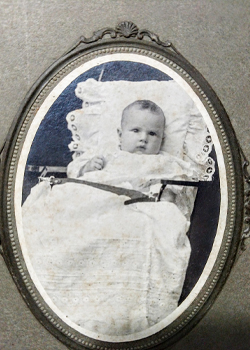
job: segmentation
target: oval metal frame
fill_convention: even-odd
[[[94,33],[93,37],[88,39],[82,38],[64,55],[48,69],[32,87],[21,107],[8,135],[2,154],[1,171],[1,235],[3,255],[12,276],[19,290],[29,307],[40,322],[55,336],[69,347],[75,349],[97,349],[101,350],[126,349],[165,349],[182,337],[198,322],[209,308],[221,289],[232,267],[240,243],[244,212],[244,188],[240,149],[234,132],[225,110],[215,93],[199,72],[176,50],[172,44],[162,42],[157,35],[147,30],[139,30],[132,22],[123,22],[115,28],[106,28]],[[199,97],[208,112],[216,130],[222,148],[227,175],[228,195],[228,213],[226,226],[219,253],[212,270],[197,298],[177,319],[164,329],[153,335],[139,340],[123,343],[111,343],[89,338],[81,334],[64,323],[46,304],[36,288],[27,270],[18,238],[15,219],[14,196],[15,176],[20,153],[26,134],[39,107],[59,81],[77,66],[94,58],[113,53],[134,53],[147,56],[168,66],[185,80]]]

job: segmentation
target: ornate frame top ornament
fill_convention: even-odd
[[[172,50],[176,53],[180,54],[178,50],[174,46],[170,41],[161,41],[158,35],[146,29],[139,29],[136,24],[130,21],[121,22],[114,28],[107,27],[94,32],[92,36],[89,38],[82,36],[80,38],[72,48],[68,52],[73,50],[81,44],[88,44],[95,43],[101,40],[108,35],[112,39],[122,38],[129,39],[134,38],[132,39],[137,39],[142,41],[146,41],[146,37],[152,42],[164,48],[168,48]]]

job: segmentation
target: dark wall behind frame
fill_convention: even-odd
[[[213,87],[223,102],[234,125],[238,136],[249,156],[249,123],[248,108],[249,84],[248,80],[249,64],[249,39],[248,21],[250,10],[250,2],[229,0],[215,1],[187,1],[183,3],[172,1],[143,1],[143,7],[140,1],[102,1],[100,6],[100,1],[44,1],[42,4],[34,1],[25,2],[16,0],[3,5],[1,11],[3,34],[3,50],[1,50],[2,87],[1,120],[1,141],[2,141],[22,99],[31,85],[46,68],[70,46],[82,34],[89,36],[98,28],[113,26],[122,20],[131,19],[141,28],[145,27],[154,31],[163,39],[170,39],[175,45],[204,76]],[[233,350],[250,348],[249,339],[250,315],[248,296],[250,291],[249,282],[249,247],[237,264],[222,293],[212,309],[196,328],[186,337],[172,348],[176,350],[189,349],[200,349]],[[34,349],[38,348],[55,349],[65,349],[65,347],[44,330],[33,317],[20,297],[3,263],[1,263],[2,288],[1,297],[1,331],[0,349]]]

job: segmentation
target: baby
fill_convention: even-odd
[[[117,130],[120,142],[120,147],[121,151],[138,154],[149,155],[155,155],[159,154],[164,139],[165,117],[161,108],[153,102],[149,100],[137,100],[126,107],[123,111],[121,121],[121,127]],[[102,170],[105,166],[105,161],[104,156],[100,155],[92,158],[80,169],[78,176],[83,176],[85,173],[95,171]],[[175,202],[176,195],[170,188],[166,188],[160,200]],[[156,197],[159,190],[159,185],[155,186],[151,186],[150,191],[155,193]]]
[[[191,249],[187,235],[192,206],[188,206],[188,197],[168,186],[156,205],[154,201],[124,205],[124,197],[89,186],[81,186],[77,183],[64,184],[54,187],[52,191],[48,183],[38,184],[23,207],[23,220],[32,264],[45,290],[58,308],[76,324],[92,332],[111,336],[132,334],[145,330],[158,323],[177,308],[189,259]],[[178,177],[189,173],[182,163],[161,149],[164,138],[165,118],[163,111],[152,101],[142,100],[128,105],[123,111],[118,135],[120,142],[120,151],[116,149],[113,154],[103,151],[104,156],[87,157],[83,153],[85,164],[76,162],[80,157],[76,158],[75,177],[83,175],[85,179],[126,189],[133,189],[155,197],[161,185],[160,181],[162,177]],[[44,208],[42,217],[38,215],[39,211],[33,208]],[[182,207],[181,198],[185,199]],[[41,247],[39,251],[37,256],[37,247]]]
[[[153,102],[148,100],[138,100],[127,106],[122,113],[121,126],[122,127],[117,130],[120,141],[120,149],[127,152],[141,154],[155,155],[159,153],[164,139],[165,117],[163,112],[160,107]],[[105,159],[101,154],[100,156],[96,156],[89,160],[79,171],[79,176],[82,176],[84,173],[92,171],[102,170],[105,164]]]

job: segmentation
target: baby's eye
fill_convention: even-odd
[[[136,129],[132,129],[132,132],[137,133],[139,132],[139,129],[135,128]]]
[[[149,133],[150,136],[156,136],[157,134],[155,132],[151,131]]]

